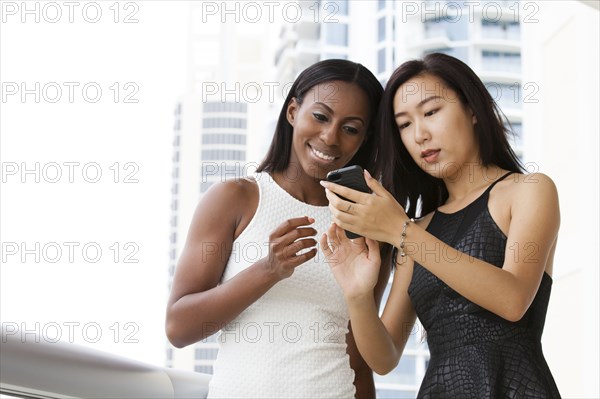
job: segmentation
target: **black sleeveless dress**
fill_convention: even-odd
[[[522,319],[516,322],[510,322],[480,307],[459,294],[419,264],[415,263],[413,277],[408,290],[417,315],[426,332],[430,355],[428,367],[417,397],[430,399],[445,398],[450,399],[561,398],[542,351],[541,340],[553,279],[545,272],[534,300]],[[460,211],[450,214],[436,211],[427,229],[432,234],[442,241],[462,252],[502,268],[505,254],[506,238],[490,215],[487,205],[490,191],[496,183],[510,174],[510,172],[496,181],[476,200]],[[432,251],[432,256],[444,256],[443,251]]]

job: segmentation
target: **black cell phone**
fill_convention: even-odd
[[[331,182],[345,186],[361,192],[367,193],[371,192],[364,178],[363,168],[358,165],[353,165],[332,171],[327,174],[327,180]],[[362,236],[356,233],[346,230],[346,236],[351,239],[360,237]],[[341,198],[347,201],[354,202],[346,198],[339,196]]]

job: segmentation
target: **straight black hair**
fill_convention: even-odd
[[[375,129],[375,120],[383,93],[383,86],[370,71],[362,65],[347,60],[337,59],[329,59],[315,63],[300,73],[291,87],[280,112],[271,144],[265,158],[257,168],[257,172],[279,172],[285,170],[289,164],[291,152],[293,129],[286,117],[287,109],[293,97],[298,104],[302,103],[305,94],[312,88],[317,85],[329,82],[340,81],[356,84],[364,91],[368,98],[370,117],[368,124],[365,140],[353,158],[349,161],[348,165],[357,164],[370,171],[374,171],[377,148],[376,144],[380,141],[380,132]]]

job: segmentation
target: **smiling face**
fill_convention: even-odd
[[[474,128],[476,120],[470,109],[461,102],[457,94],[445,85],[443,81],[432,75],[425,74],[414,77],[400,86],[395,95],[393,103],[395,119],[402,142],[415,162],[426,172],[435,177],[445,179],[452,179],[459,173],[463,167],[479,163],[479,151]]]
[[[305,93],[301,103],[294,97],[287,107],[287,118],[293,129],[292,148],[288,173],[289,177],[306,177],[318,180],[324,180],[328,172],[345,166],[352,158],[359,149],[365,138],[370,116],[369,104],[367,96],[356,84],[339,81],[333,81],[320,84],[315,86]]]

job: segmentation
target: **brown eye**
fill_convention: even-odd
[[[352,135],[356,135],[359,134],[359,130],[356,128],[352,126],[344,126],[344,130],[347,132]]]
[[[410,125],[410,122],[408,122],[401,125],[398,125],[398,130],[401,131],[406,128]]]
[[[327,117],[325,115],[318,113],[314,112],[313,114],[314,118],[318,120],[323,122],[327,121]]]

